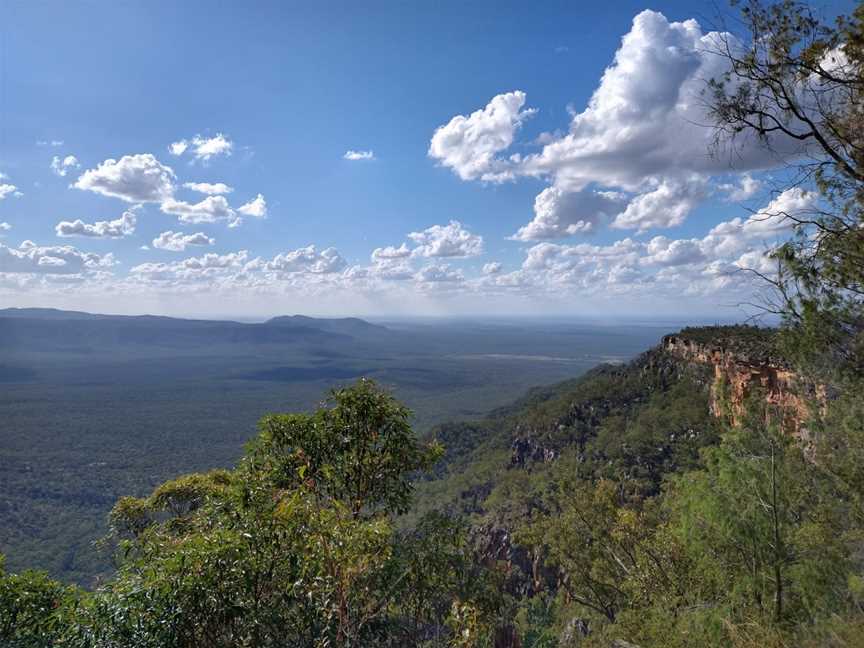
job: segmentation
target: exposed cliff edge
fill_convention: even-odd
[[[744,416],[749,398],[756,396],[764,403],[764,416],[799,437],[807,438],[806,422],[813,416],[812,403],[825,403],[826,389],[803,378],[776,352],[774,345],[774,330],[761,328],[736,326],[685,329],[678,333],[665,336],[660,344],[663,350],[684,361],[713,366],[714,379],[710,389],[710,406],[713,416],[731,418],[732,423],[739,423]]]

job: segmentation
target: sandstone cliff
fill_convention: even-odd
[[[745,413],[749,398],[754,397],[761,406],[765,418],[797,436],[807,437],[806,422],[812,416],[811,403],[825,401],[824,389],[804,380],[784,361],[773,352],[767,342],[770,332],[760,329],[750,329],[756,342],[748,345],[743,343],[740,335],[727,335],[724,326],[711,329],[696,329],[665,336],[661,344],[663,350],[681,360],[713,367],[714,379],[710,389],[710,405],[712,413],[719,417],[729,416],[733,423],[740,422]],[[716,332],[714,336],[705,334],[710,330]]]

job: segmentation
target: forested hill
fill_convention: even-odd
[[[184,348],[212,348],[216,345],[251,345],[317,343],[346,343],[354,339],[386,334],[387,329],[356,318],[323,319],[300,316],[287,316],[274,318],[262,323],[245,323],[229,321],[183,319],[148,315],[139,316],[104,315],[49,309],[0,309],[0,349],[19,350],[98,352],[110,347]]]

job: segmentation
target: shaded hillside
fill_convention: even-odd
[[[146,347],[190,349],[220,345],[271,345],[319,343],[323,345],[346,344],[356,335],[367,335],[371,332],[386,332],[385,328],[356,319],[330,320],[296,316],[283,318],[275,318],[265,323],[253,324],[228,321],[195,320],[150,316],[95,315],[47,309],[0,309],[0,348],[16,350],[95,352],[104,351],[111,347]]]
[[[312,328],[333,333],[356,336],[381,335],[388,333],[388,329],[384,326],[373,324],[358,318],[335,318],[329,319],[313,318],[301,315],[273,317],[266,322],[266,326],[273,326],[299,328]]]

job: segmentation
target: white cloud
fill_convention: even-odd
[[[210,246],[215,244],[215,239],[211,238],[200,232],[186,235],[181,232],[166,231],[159,234],[159,236],[153,239],[152,244],[154,248],[172,251],[183,251],[190,246]]]
[[[156,263],[150,262],[137,265],[130,269],[130,275],[144,277],[151,281],[178,283],[189,282],[195,283],[228,275],[241,271],[248,260],[248,253],[245,249],[240,251],[221,255],[213,253],[208,253],[198,257],[191,257],[180,261],[169,263]]]
[[[55,174],[61,177],[65,177],[70,171],[80,168],[80,164],[77,158],[73,155],[69,155],[62,158],[59,156],[53,156],[50,167]]]
[[[646,255],[640,260],[644,265],[667,266],[673,266],[704,262],[707,260],[699,241],[695,239],[688,239],[670,240],[663,236],[656,236],[646,246]]]
[[[0,244],[0,273],[16,274],[20,273],[33,274],[60,274],[67,275],[78,274],[110,267],[117,264],[113,254],[100,255],[92,253],[82,252],[71,246],[39,246],[28,240],[21,243],[18,248],[12,248]]]
[[[787,230],[795,225],[796,221],[805,220],[811,213],[816,203],[816,195],[799,187],[794,187],[784,191],[776,197],[765,207],[750,216],[744,226],[751,232],[758,233],[773,234],[779,231]]]
[[[795,224],[795,219],[805,219],[809,210],[815,206],[816,195],[796,187],[784,191],[765,206],[745,219],[738,217],[720,223],[713,227],[702,240],[701,245],[708,255],[726,257],[742,252],[752,242],[770,243],[791,230]]]
[[[256,198],[246,203],[237,209],[237,212],[246,216],[258,218],[265,218],[267,215],[267,205],[263,195],[259,193]]]
[[[454,269],[447,264],[433,264],[425,266],[415,273],[414,278],[419,283],[443,283],[460,282],[464,281],[464,276],[460,270]]]
[[[218,291],[226,295],[236,295],[238,290],[248,294],[282,294],[286,292],[310,294],[365,281],[366,269],[360,269],[349,279],[345,261],[333,247],[319,250],[313,245],[276,255],[273,259],[251,258],[246,250],[224,254],[210,253],[173,262],[148,262],[137,265],[131,269],[125,283],[127,289],[141,291],[151,287],[183,293],[191,291]]]
[[[134,233],[136,224],[136,215],[130,211],[126,211],[117,219],[110,221],[98,221],[90,225],[79,219],[72,221],[62,221],[55,226],[56,235],[60,237],[118,238],[128,236]]]
[[[546,145],[540,154],[525,159],[525,172],[551,176],[557,186],[579,191],[594,182],[631,191],[640,191],[646,178],[654,178],[656,182],[699,174],[728,172],[729,160],[722,156],[713,157],[708,154],[714,133],[703,124],[711,123],[705,112],[704,90],[706,81],[722,74],[728,67],[726,59],[715,52],[721,38],[734,39],[730,35],[704,34],[696,21],[670,22],[660,13],[646,10],[635,16],[630,32],[626,34],[611,66],[607,68],[587,107],[574,115],[567,135]],[[776,164],[776,156],[757,141],[742,140],[735,164],[744,171]]]
[[[498,154],[511,146],[516,132],[525,120],[537,111],[530,109],[522,110],[526,97],[525,92],[515,91],[495,96],[484,109],[476,111],[469,116],[457,115],[446,124],[437,128],[431,139],[428,155],[453,171],[463,180],[478,179],[495,182],[512,179],[511,162],[500,158]]]
[[[193,257],[180,262],[183,267],[194,270],[220,269],[240,267],[248,259],[248,253],[245,249],[234,253],[230,253],[223,255],[212,253],[208,253],[200,257]]]
[[[189,147],[189,142],[186,140],[180,140],[169,145],[169,152],[175,156],[179,156],[183,154]]]
[[[458,221],[452,220],[447,226],[435,225],[422,231],[409,233],[408,237],[418,245],[412,251],[412,256],[425,257],[470,257],[482,254],[483,250],[483,238],[479,235],[472,234]]]
[[[12,230],[12,226],[7,222],[0,222],[0,232]]]
[[[42,147],[60,147],[64,145],[64,140],[38,140],[36,143],[37,146]]]
[[[14,196],[20,193],[17,190],[16,186],[11,184],[0,184],[0,200],[4,199],[10,194]]]
[[[755,195],[761,189],[762,183],[758,179],[754,178],[749,174],[744,173],[740,178],[738,184],[721,184],[719,187],[720,190],[727,192],[727,200],[735,202],[745,201]]]
[[[348,150],[343,156],[343,159],[351,161],[372,160],[376,159],[373,150],[363,151]]]
[[[734,266],[743,270],[751,270],[766,276],[771,276],[777,272],[777,260],[773,259],[767,254],[765,250],[751,250],[742,255],[734,262]]]
[[[320,274],[327,274],[339,272],[346,268],[347,264],[335,248],[328,248],[318,251],[314,244],[282,254],[277,255],[271,260],[260,265],[264,270],[281,274],[305,273]]]
[[[161,202],[172,198],[175,188],[175,175],[172,169],[162,164],[151,154],[124,155],[120,160],[107,159],[96,168],[85,171],[74,184],[75,188],[86,190],[134,203]]]
[[[374,264],[369,270],[370,276],[387,281],[402,281],[412,279],[414,275],[414,269],[407,263],[403,261],[385,261]]]
[[[518,230],[512,239],[525,241],[555,239],[567,237],[576,234],[585,234],[594,232],[598,227],[611,221],[613,216],[626,204],[626,198],[618,192],[605,191],[566,192],[556,187],[548,187],[536,196],[534,204],[534,219],[529,223]]]
[[[695,176],[683,182],[664,180],[654,189],[638,195],[628,204],[625,210],[616,216],[611,226],[618,229],[636,229],[643,231],[653,228],[668,228],[682,224],[688,215],[699,203],[705,195],[704,180]]]
[[[728,61],[716,52],[724,41],[735,47],[737,42],[728,34],[704,33],[696,21],[670,22],[660,13],[648,10],[638,14],[584,110],[573,110],[568,132],[543,133],[537,142],[543,147],[537,154],[508,154],[516,131],[531,111],[520,111],[527,97],[519,91],[497,96],[485,108],[467,116],[458,115],[433,134],[428,154],[465,180],[499,181],[527,176],[545,179],[552,185],[536,198],[534,219],[515,234],[517,240],[556,239],[594,229],[608,219],[610,205],[597,205],[600,190],[627,194],[631,203],[615,212],[614,227],[642,230],[677,226],[707,197],[706,183],[712,176],[729,174],[730,157],[710,154],[714,135],[705,106],[704,92],[706,80],[721,76],[728,68]],[[801,143],[775,138],[769,149],[754,138],[740,137],[733,161],[739,172],[751,172],[777,165],[778,157],[801,150]],[[748,174],[734,190],[737,197],[753,195],[759,184]]]
[[[191,224],[212,223],[224,220],[230,221],[235,218],[235,213],[223,196],[210,196],[194,204],[169,198],[162,202],[160,210],[164,213],[178,216],[180,222]]]
[[[411,251],[404,242],[400,247],[388,246],[381,248],[375,248],[371,254],[371,260],[374,262],[379,262],[400,259],[405,259],[411,256]]]
[[[782,238],[795,223],[786,216],[801,217],[814,207],[816,196],[796,188],[785,191],[763,208],[746,219],[736,218],[716,224],[705,237],[674,239],[657,235],[647,242],[626,238],[609,245],[539,243],[528,249],[519,277],[512,283],[531,287],[535,291],[574,290],[585,296],[624,293],[637,290],[639,295],[650,295],[652,299],[668,298],[673,304],[686,297],[705,298],[722,294],[734,301],[747,298],[759,285],[755,274],[742,272],[742,269],[753,269],[763,274],[776,273],[776,263],[768,254],[778,239]],[[493,285],[503,286],[496,278]]]
[[[207,195],[216,195],[232,193],[234,189],[224,183],[212,183],[202,182],[198,183],[194,182],[185,182],[182,187]]]
[[[482,270],[483,275],[495,275],[501,273],[503,267],[500,262],[490,262],[483,265]]]
[[[549,243],[539,243],[529,249],[522,267],[524,271],[534,273],[538,283],[549,285],[562,284],[578,284],[595,289],[609,280],[609,274],[613,268],[632,267],[638,263],[639,256],[644,248],[643,244],[629,239],[624,239],[607,246],[597,246],[582,243],[573,246]],[[623,275],[619,269],[616,274],[618,281]]]
[[[208,138],[197,135],[190,140],[185,139],[174,142],[169,145],[169,152],[175,156],[180,156],[187,152],[191,153],[195,160],[207,162],[213,157],[222,156],[230,156],[233,150],[233,142],[221,133],[217,133],[214,137]]]
[[[403,260],[382,260],[370,266],[352,266],[346,269],[342,276],[350,285],[356,285],[357,282],[367,282],[375,280],[388,281],[406,281],[414,278],[415,271],[408,263]]]

